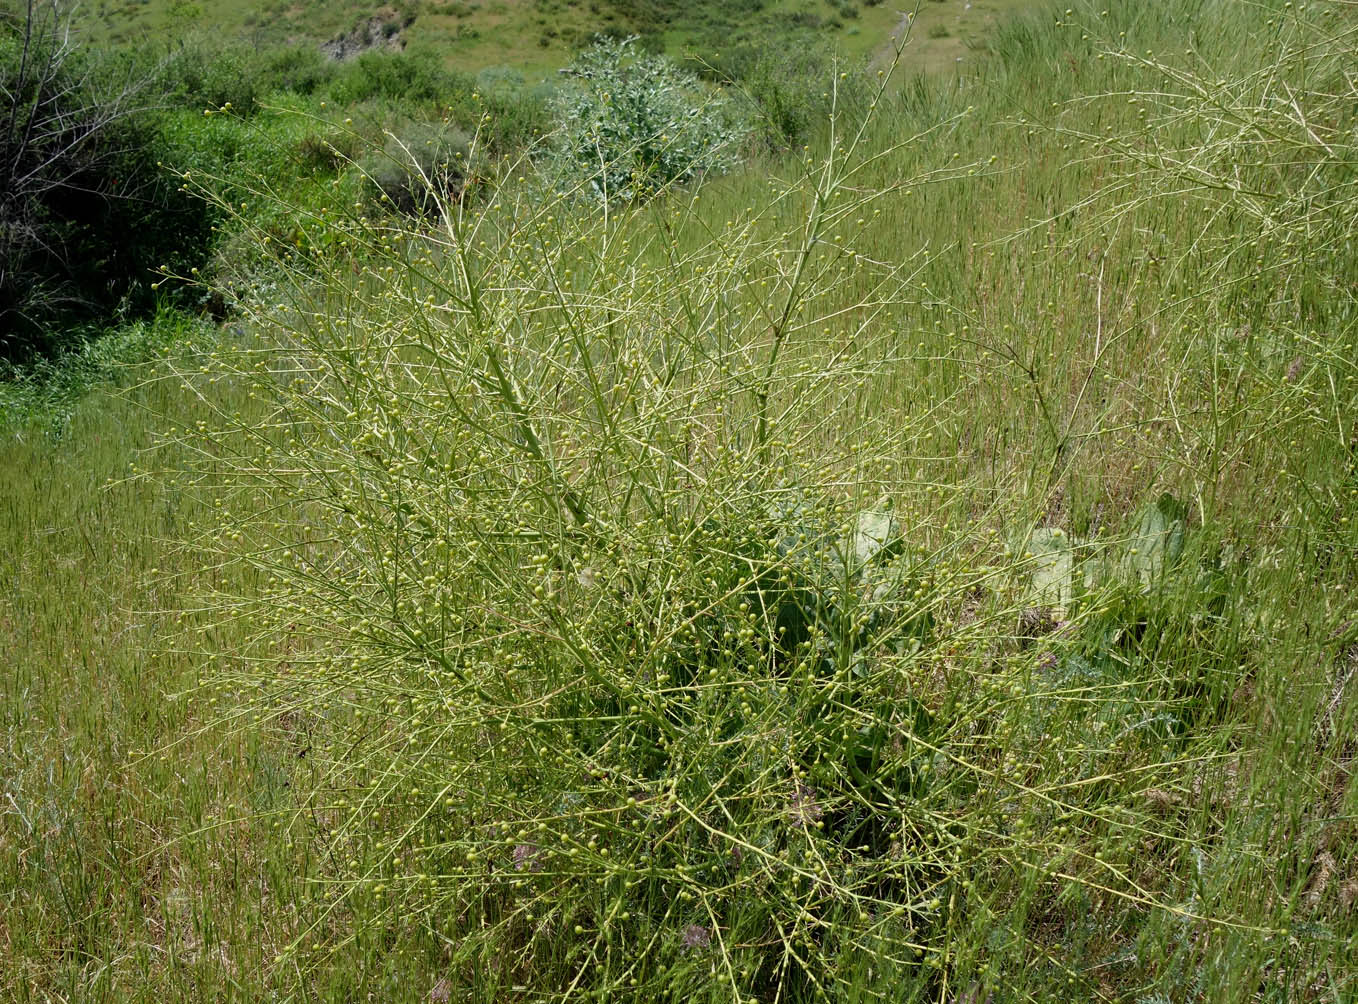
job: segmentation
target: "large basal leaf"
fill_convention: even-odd
[[[859,514],[856,518],[852,535],[852,556],[857,566],[861,567],[871,561],[884,551],[890,553],[898,549],[900,544],[900,536],[894,519],[886,513],[868,511]]]
[[[1183,552],[1186,527],[1187,508],[1171,495],[1166,493],[1143,511],[1136,530],[1128,542],[1124,566],[1129,578],[1134,577],[1145,588],[1160,581],[1167,570],[1175,565]]]
[[[1032,556],[1032,598],[1034,605],[1052,608],[1058,618],[1064,617],[1074,598],[1074,584],[1075,566],[1074,543],[1068,534],[1059,528],[1036,528],[1029,538],[1027,550]]]

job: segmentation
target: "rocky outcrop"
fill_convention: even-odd
[[[404,30],[414,21],[414,14],[402,14],[394,10],[386,9],[357,24],[347,32],[321,44],[321,51],[330,58],[337,61],[346,61],[372,49],[385,49],[397,51],[405,48]]]

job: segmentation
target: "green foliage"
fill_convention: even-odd
[[[413,105],[423,104],[438,105],[445,102],[454,91],[470,91],[470,80],[464,76],[445,69],[432,54],[409,54],[374,48],[363,53],[337,70],[328,92],[331,101],[348,105],[378,99]]]
[[[45,425],[55,439],[65,434],[75,408],[97,387],[120,384],[130,374],[139,374],[146,361],[171,346],[182,346],[202,335],[203,321],[182,313],[163,311],[146,321],[136,321],[109,332],[91,332],[84,341],[66,348],[64,355],[40,359],[23,367],[0,361],[0,434],[13,433],[28,426]]]
[[[840,119],[798,153],[632,206],[560,198],[534,173],[431,224],[373,212],[356,173],[333,177],[314,144],[416,129],[392,104],[177,118],[180,143],[241,168],[202,178],[251,277],[234,323],[207,350],[128,374],[128,402],[101,395],[76,410],[58,449],[31,427],[5,441],[0,572],[0,703],[11,762],[0,815],[0,886],[7,890],[0,996],[111,1001],[192,998],[705,1001],[1346,1000],[1352,997],[1358,826],[1348,769],[1358,717],[1358,469],[1351,440],[1358,394],[1358,303],[1350,279],[1348,30],[1318,9],[1205,0],[1036,16],[969,75],[880,96],[873,120]],[[133,451],[165,437],[154,462]]]
[[[268,586],[222,603],[256,627],[217,685],[305,719],[328,784],[296,816],[316,818],[338,792],[342,809],[312,831],[335,859],[336,906],[422,919],[479,1000],[513,994],[629,1000],[938,1000],[941,985],[1090,997],[1113,951],[1178,952],[1175,964],[1256,988],[1274,946],[1247,933],[1227,961],[1165,936],[1187,909],[1204,925],[1259,927],[1255,897],[1205,896],[1203,882],[1250,884],[1300,859],[1291,847],[1240,863],[1244,831],[1180,808],[1254,721],[1241,687],[1283,684],[1305,632],[1274,635],[1307,558],[1257,523],[1293,507],[1296,491],[1257,422],[1284,413],[1315,464],[1306,484],[1333,484],[1338,464],[1323,415],[1352,406],[1319,383],[1314,412],[1281,403],[1301,387],[1220,379],[1227,353],[1197,334],[1220,306],[1211,294],[1179,299],[1141,259],[1142,229],[1069,252],[1013,234],[1035,214],[1022,193],[1075,199],[1035,154],[1008,174],[989,171],[990,131],[956,95],[919,84],[877,122],[839,119],[816,157],[781,162],[785,174],[724,177],[665,201],[607,207],[507,189],[479,213],[446,213],[439,229],[346,215],[333,256],[313,259],[327,280],[290,283],[257,317],[272,344],[228,357],[209,377],[250,386],[279,418],[265,448],[250,447],[258,424],[223,422],[209,469],[267,516],[206,522],[228,556],[238,536],[259,543],[242,559]],[[1268,561],[1231,558],[1229,514],[1206,479],[1228,456],[1253,473],[1226,493],[1260,492],[1246,519]],[[279,670],[278,647],[302,636],[318,655]],[[1268,921],[1282,930],[1306,880],[1298,873]],[[1338,341],[1316,339],[1313,365],[1340,374]],[[1234,802],[1245,830],[1277,817]],[[1133,987],[1159,970],[1141,962],[1118,982]],[[913,259],[901,249],[928,243],[950,249]],[[285,357],[287,380],[255,378]],[[1201,867],[1184,847],[1207,847],[1215,864]]]
[[[539,145],[552,128],[550,101],[552,89],[549,85],[528,86],[520,73],[500,67],[490,67],[477,74],[473,92],[450,106],[450,115],[465,131],[477,133],[481,144],[489,152],[514,157]]]
[[[332,104],[387,109],[399,119],[445,119],[470,135],[477,135],[481,148],[497,154],[516,155],[540,138],[551,123],[543,91],[525,86],[522,76],[509,72],[485,71],[478,77],[445,69],[433,51],[417,49],[409,52],[369,51],[337,69],[325,95]]]
[[[289,45],[268,53],[264,57],[261,85],[266,92],[283,91],[301,95],[310,95],[324,89],[336,75],[336,65],[314,46],[304,45]]]
[[[256,102],[268,91],[265,63],[257,49],[243,44],[193,37],[176,44],[164,58],[154,64],[154,87],[161,100],[201,112],[205,108],[217,109],[228,105],[240,114],[248,115],[254,113]]]
[[[468,136],[457,129],[437,123],[416,123],[388,136],[383,148],[363,158],[358,165],[371,186],[373,197],[403,213],[419,215],[433,214],[460,196],[475,174],[472,145]]]
[[[1110,555],[1106,547],[1094,547],[1091,542],[1056,528],[1039,527],[1030,534],[1025,549],[1025,559],[1032,562],[1032,603],[1051,610],[1062,619],[1083,601],[1109,587],[1125,588],[1150,593],[1156,591],[1178,564],[1184,552],[1187,508],[1171,494],[1165,492],[1156,502],[1144,506],[1118,554]]]
[[[381,686],[409,696],[396,710],[419,735],[387,769],[366,742],[354,747],[344,785],[367,789],[428,850],[410,850],[433,881],[421,890],[392,875],[443,927],[485,998],[513,982],[565,993],[561,972],[531,973],[560,949],[582,958],[614,943],[626,951],[589,971],[587,989],[640,1000],[673,995],[715,999],[734,990],[798,1000],[886,954],[914,959],[911,940],[935,937],[942,864],[933,845],[895,856],[905,798],[927,807],[938,716],[922,697],[900,692],[900,672],[936,645],[937,562],[922,565],[893,514],[843,509],[844,493],[809,476],[786,485],[787,449],[758,437],[735,451],[727,428],[695,456],[689,438],[719,386],[722,406],[745,414],[732,428],[767,430],[767,400],[797,379],[840,387],[848,369],[782,371],[777,340],[747,359],[767,325],[756,312],[727,331],[728,349],[698,320],[741,291],[747,273],[776,274],[782,246],[803,245],[835,214],[864,210],[849,161],[775,242],[720,234],[694,258],[676,257],[644,284],[617,284],[607,254],[617,219],[559,195],[517,217],[444,214],[437,262],[416,228],[350,216],[337,222],[369,256],[318,258],[317,266],[355,290],[343,316],[308,305],[310,279],[284,289],[289,340],[301,383],[259,388],[307,427],[342,421],[344,432],[280,443],[291,471],[315,471],[324,451],[341,473],[313,501],[340,513],[349,556],[313,610],[298,606],[291,548],[271,574],[276,588],[256,615],[310,626],[315,615],[348,625],[337,670],[351,699],[365,708]],[[783,309],[817,315],[838,300],[833,277],[806,270]],[[333,834],[347,861],[373,853],[367,815]],[[424,460],[373,494],[391,443]],[[547,247],[582,266],[567,288],[538,262]],[[779,430],[820,420],[816,396],[802,394],[795,417],[780,408]],[[252,350],[229,356],[227,381],[246,378],[263,359]],[[697,264],[714,254],[736,259],[728,278],[713,283]],[[309,671],[282,684],[290,695],[331,693]],[[439,742],[421,724],[433,698],[421,681],[436,681]],[[899,269],[878,274],[881,298],[902,296]],[[539,911],[569,944],[532,934]],[[405,816],[425,792],[439,793],[431,812]],[[511,959],[498,946],[522,937],[534,948]],[[505,645],[498,610],[524,627]],[[359,899],[382,892],[347,871]],[[451,817],[462,821],[457,836],[432,839]],[[646,368],[639,381],[616,369],[626,359]],[[386,551],[403,556],[387,587]],[[392,588],[401,599],[388,614],[379,596]],[[636,226],[650,214],[640,205],[624,212]],[[289,510],[298,502],[281,483],[278,501]],[[802,320],[787,329],[794,341],[810,335]],[[718,952],[728,970],[713,977]]]
[[[752,105],[747,118],[756,126],[764,143],[772,149],[800,146],[825,129],[832,111],[848,121],[860,117],[866,108],[871,88],[862,69],[837,60],[825,47],[809,40],[802,46],[776,46],[765,40],[731,50],[729,55],[715,64],[712,70],[730,79],[741,96]]]
[[[608,201],[627,201],[710,172],[718,172],[734,164],[743,131],[728,115],[723,101],[663,57],[638,53],[635,39],[601,40],[579,55],[564,72],[568,80],[552,101],[557,123],[552,145],[567,187],[582,186],[596,197]]]
[[[298,163],[303,171],[320,172],[331,174],[345,170],[362,152],[362,138],[355,133],[334,128],[306,132],[296,143],[295,152]]]
[[[209,221],[200,203],[179,189],[156,163],[163,152],[154,105],[162,99],[157,80],[118,60],[100,57],[71,46],[58,13],[38,5],[31,19],[0,24],[0,261],[0,355],[14,360],[62,351],[68,339],[78,339],[77,324],[99,324],[149,310],[153,304],[151,269],[169,259],[188,269],[207,255]]]

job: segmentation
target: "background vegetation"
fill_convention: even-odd
[[[382,35],[398,27],[397,42],[436,55],[449,66],[476,71],[489,67],[516,67],[534,80],[549,76],[598,32],[615,37],[641,34],[649,48],[677,58],[692,52],[712,63],[738,48],[795,38],[800,44],[832,40],[858,56],[873,54],[901,23],[903,11],[888,4],[859,0],[776,0],[736,4],[712,0],[690,3],[619,0],[455,0],[374,6],[353,2],[243,3],[238,0],[197,0],[191,3],[154,0],[119,4],[111,0],[78,7],[79,22],[95,37],[120,44],[153,44],[201,32],[213,38],[245,38],[253,48],[266,48],[290,41],[324,42],[365,31],[375,20]],[[949,68],[1007,12],[1024,7],[1024,0],[928,0],[920,5],[921,29],[906,62],[909,67]]]
[[[1351,6],[1183,2],[1032,11],[995,28],[970,72],[941,80],[845,64],[808,87],[809,63],[760,53],[724,95],[741,113],[740,167],[665,187],[650,200],[598,200],[584,170],[563,171],[546,96],[508,73],[463,78],[432,61],[378,51],[338,67],[286,50],[251,102],[181,68],[165,92],[200,95],[155,117],[175,179],[217,229],[209,258],[159,270],[156,292],[227,315],[221,326],[169,312],[6,381],[0,675],[6,765],[0,802],[0,993],[16,999],[779,1000],[1343,1001],[1358,991],[1354,755],[1358,217]],[[600,167],[638,155],[668,120],[642,120]]]

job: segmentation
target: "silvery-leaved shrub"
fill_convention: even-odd
[[[370,187],[370,194],[404,213],[418,215],[435,211],[440,201],[458,197],[474,172],[472,143],[466,134],[455,128],[435,123],[421,123],[407,127],[399,133],[390,133],[382,149],[374,151],[359,163]]]
[[[554,154],[570,188],[583,183],[591,193],[604,200],[629,200],[693,178],[702,173],[730,168],[738,159],[736,146],[745,133],[722,99],[664,57],[638,52],[635,39],[600,39],[579,55],[563,72],[567,80],[555,98],[554,107],[557,129]]]

